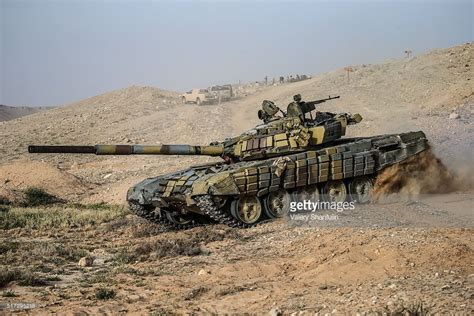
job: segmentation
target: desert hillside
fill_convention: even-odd
[[[31,161],[41,161],[51,168],[58,168],[88,184],[89,193],[81,197],[90,198],[90,190],[96,194],[94,198],[121,202],[128,186],[142,178],[179,169],[188,165],[208,161],[213,158],[203,157],[105,157],[69,155],[30,155],[25,152],[28,144],[85,144],[108,143],[140,143],[144,144],[177,143],[204,144],[237,134],[259,123],[256,113],[263,99],[273,100],[284,109],[294,94],[299,93],[307,100],[322,98],[332,95],[341,95],[341,99],[322,104],[321,109],[327,111],[359,112],[365,118],[362,123],[351,128],[348,135],[368,135],[421,129],[427,133],[438,154],[445,159],[460,159],[464,162],[472,158],[472,134],[471,114],[474,101],[472,78],[474,44],[470,43],[450,48],[433,51],[423,55],[372,65],[355,65],[348,81],[346,72],[342,69],[315,76],[309,80],[283,85],[271,86],[241,99],[220,105],[197,106],[179,104],[177,92],[164,91],[156,88],[134,86],[114,91],[51,110],[38,113],[0,124],[0,164],[14,164],[2,167],[10,173],[0,173],[0,178],[8,179],[7,189],[24,186],[31,181],[46,176],[42,173],[26,173],[14,165],[18,159],[22,165]],[[72,189],[67,196],[72,197],[83,190]],[[54,183],[54,179],[47,178],[43,183]],[[55,190],[53,185],[45,187]],[[452,112],[455,118],[450,120]]]
[[[0,105],[0,122],[12,120],[21,117],[42,111],[47,109],[48,108],[36,107],[15,107],[3,105]]]

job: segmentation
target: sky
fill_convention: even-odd
[[[405,49],[411,49],[415,55],[432,49],[449,47],[473,40],[473,0],[335,1],[151,1],[48,0],[0,0],[0,104],[19,106],[54,106],[66,104],[109,91],[133,85],[143,85],[178,91],[218,84],[256,81],[288,74],[318,74],[349,65],[375,63],[394,58],[403,58]]]

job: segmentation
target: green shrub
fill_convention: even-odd
[[[7,198],[3,196],[0,196],[0,205],[10,205],[12,204],[10,200]]]
[[[9,289],[10,290],[7,290],[2,293],[2,297],[16,297],[18,296],[13,290]]]
[[[116,293],[115,290],[111,289],[103,288],[98,288],[95,293],[95,297],[100,300],[105,300],[112,299],[116,297]]]

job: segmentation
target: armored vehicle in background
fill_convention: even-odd
[[[422,131],[367,137],[343,138],[348,126],[359,123],[363,118],[358,114],[334,113],[316,111],[316,105],[339,97],[307,102],[302,101],[300,95],[296,95],[285,111],[280,110],[272,101],[264,100],[258,115],[263,123],[240,135],[204,146],[178,145],[106,145],[84,146],[29,146],[29,153],[87,153],[101,155],[196,155],[219,156],[223,161],[189,168],[176,172],[146,179],[127,190],[127,199],[131,209],[135,214],[155,222],[163,223],[177,229],[188,228],[198,224],[212,222],[222,223],[234,227],[250,227],[265,218],[278,218],[288,213],[291,201],[298,200],[316,201],[322,199],[329,202],[341,203],[349,199],[362,203],[369,202],[376,174],[386,167],[400,162],[427,149],[429,144]]]
[[[205,104],[205,103],[209,104],[218,102],[218,96],[215,92],[211,92],[207,89],[193,89],[181,95],[180,94],[181,102],[184,104],[190,103],[194,103],[198,105]]]

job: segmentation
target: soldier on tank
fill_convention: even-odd
[[[264,100],[262,103],[262,110],[258,110],[258,117],[265,123],[267,123],[274,118],[275,118],[276,112],[277,114],[280,110],[274,103],[274,102],[268,100]]]
[[[306,119],[305,114],[315,109],[314,105],[306,102],[302,101],[302,98],[300,94],[297,94],[293,96],[293,102],[288,105],[287,110],[287,116],[292,117],[299,117],[303,123]]]

